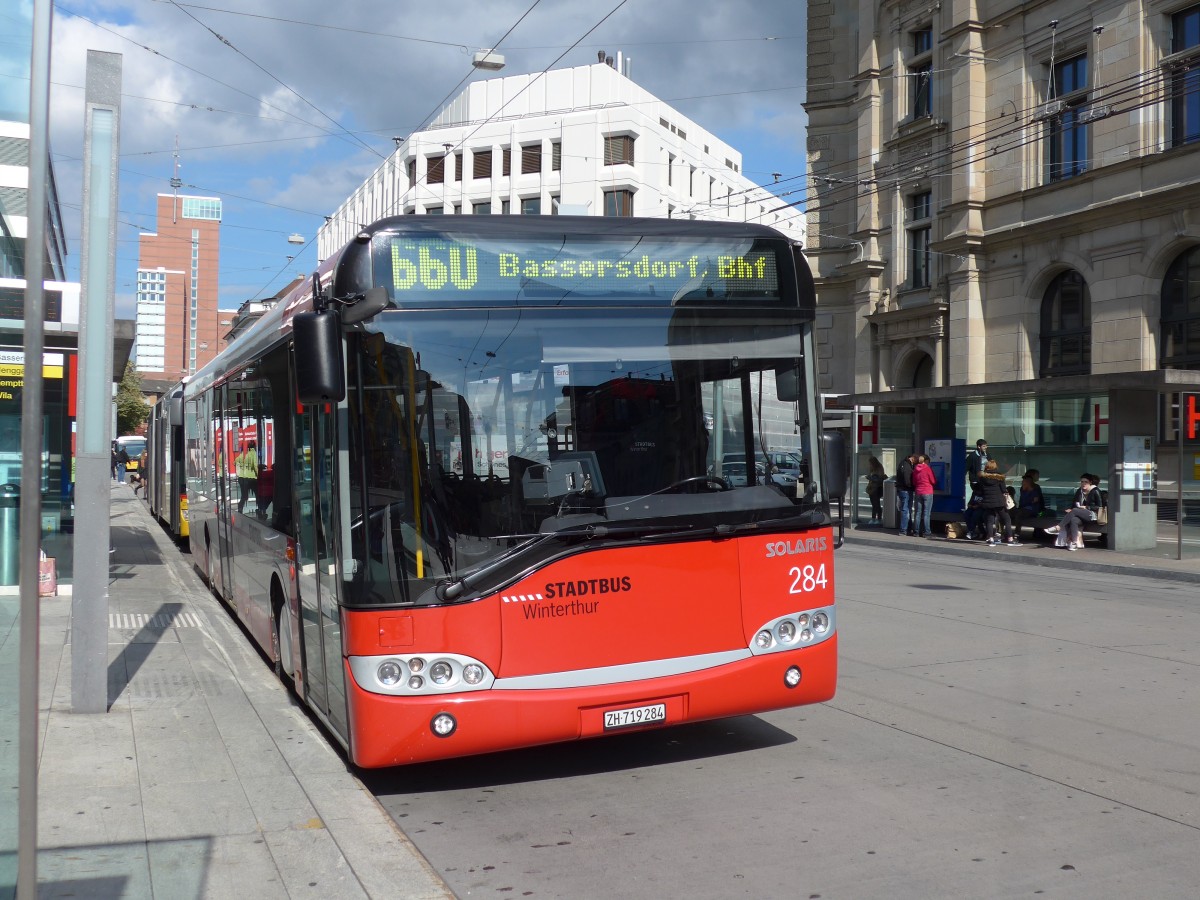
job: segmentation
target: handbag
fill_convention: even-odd
[[[1012,495],[1005,493],[1005,508],[1009,510],[1014,509],[1016,504],[1014,499]]]
[[[1107,507],[1100,507],[1095,514],[1095,520],[1097,524],[1107,525],[1109,520]]]

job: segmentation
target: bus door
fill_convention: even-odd
[[[294,415],[295,444],[297,577],[302,625],[301,647],[306,687],[306,699],[327,717],[331,726],[343,734],[347,732],[342,639],[336,567],[337,541],[337,512],[334,471],[336,410],[326,406],[311,406]]]
[[[208,570],[211,579],[215,576],[213,586],[224,599],[236,610],[236,601],[232,594],[232,578],[231,563],[233,556],[231,515],[234,508],[231,499],[230,469],[232,446],[231,434],[235,421],[229,416],[227,388],[220,387],[213,391],[212,427],[214,431],[215,505],[215,540],[209,550],[211,557]]]

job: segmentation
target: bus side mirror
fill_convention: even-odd
[[[845,439],[842,433],[834,431],[824,431],[821,437],[821,442],[824,459],[825,484],[827,496],[832,500],[840,500],[845,497],[848,481],[846,465],[846,454]]]
[[[777,369],[775,373],[777,399],[782,402],[798,402],[801,398],[801,382],[799,365],[787,368]]]
[[[299,403],[307,405],[343,401],[346,391],[341,322],[338,313],[329,308],[318,312],[297,313],[292,321],[297,389]]]
[[[170,396],[167,407],[168,413],[168,426],[178,426],[183,424],[183,398],[182,391],[180,390],[175,392]]]

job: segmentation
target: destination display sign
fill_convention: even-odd
[[[25,313],[25,287],[0,286],[0,319],[23,320]],[[62,290],[47,286],[44,290],[43,299],[43,318],[45,322],[62,322]]]
[[[434,235],[387,235],[382,267],[377,262],[376,275],[386,283],[396,304],[438,302],[495,302],[511,304],[559,302],[572,296],[609,299],[619,302],[678,302],[682,299],[735,298],[780,301],[780,255],[789,251],[783,242],[760,239],[688,240],[595,239],[561,240],[552,245]]]

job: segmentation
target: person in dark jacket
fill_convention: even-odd
[[[1029,470],[1023,476],[1019,493],[1016,499],[1016,508],[1011,511],[1015,530],[1026,524],[1033,524],[1042,514],[1045,510],[1045,501],[1040,487],[1037,483],[1036,470]]]
[[[1097,512],[1104,506],[1103,496],[1098,486],[1098,477],[1089,473],[1083,473],[1080,477],[1080,486],[1073,498],[1071,507],[1057,526],[1046,529],[1046,534],[1057,534],[1061,531],[1066,531],[1065,544],[1070,551],[1082,545],[1083,524],[1095,521]]]
[[[1004,525],[1003,542],[1013,547],[1018,543],[1014,535],[1012,524],[1007,507],[1007,493],[1004,476],[999,470],[997,462],[993,459],[989,459],[979,477],[980,493],[982,497],[982,507],[985,511],[987,520],[988,545],[1001,544],[1000,523]]]
[[[129,463],[130,459],[127,451],[123,445],[118,445],[115,457],[115,462],[116,478],[119,483],[125,483],[126,479],[127,464]]]
[[[989,460],[988,451],[988,445],[986,439],[978,439],[976,446],[976,450],[968,455],[967,463],[968,477],[968,483],[972,490],[978,490],[980,474],[986,470],[986,464]]]
[[[896,500],[899,519],[899,533],[904,536],[913,534],[913,524],[911,520],[913,497],[913,472],[917,457],[916,453],[911,453],[899,463],[895,477],[896,489]]]

